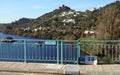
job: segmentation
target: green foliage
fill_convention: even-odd
[[[119,39],[120,37],[120,5],[120,1],[116,1],[116,2],[110,4],[102,8],[98,9],[97,9],[93,11],[86,10],[85,12],[80,12],[79,10],[79,15],[75,16],[73,15],[75,14],[69,14],[65,16],[61,16],[61,13],[65,12],[69,12],[70,11],[74,12],[75,11],[66,6],[63,6],[58,9],[56,9],[51,12],[45,14],[35,19],[31,19],[23,18],[17,21],[13,22],[10,24],[5,25],[5,27],[0,30],[4,32],[5,33],[7,33],[19,35],[32,37],[39,38],[59,39],[65,40],[63,39],[69,40],[73,40],[82,38],[93,39]],[[87,30],[91,30],[91,29],[95,30],[97,32],[96,35],[95,34],[93,38],[92,36],[94,35],[84,35],[84,31]],[[63,22],[64,19],[74,19],[75,21],[75,23],[70,23],[72,22],[66,23]],[[39,30],[35,31],[33,30],[41,27],[46,29],[44,29]],[[28,27],[30,27],[30,30],[26,31],[22,30]]]
[[[97,36],[98,39],[103,39],[116,40],[120,38],[120,33],[119,35],[120,27],[119,29],[120,21],[120,16],[119,18],[120,10],[120,2],[115,2],[109,5],[107,5],[107,6],[102,8],[99,16],[97,22],[98,26],[97,24],[97,30],[99,34]]]

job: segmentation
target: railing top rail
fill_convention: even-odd
[[[120,42],[120,40],[79,40],[82,42]]]
[[[57,41],[70,42],[77,42],[79,40],[58,40],[46,39],[14,39],[12,40],[24,41]],[[0,39],[0,40],[4,40],[2,39]]]
[[[58,40],[46,39],[14,39],[12,40],[25,41],[56,41],[69,42],[80,42],[78,41],[83,42],[120,42],[120,40]],[[2,39],[0,39],[0,40],[4,40]]]

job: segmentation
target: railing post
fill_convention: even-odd
[[[27,42],[28,41],[24,40],[24,63],[26,63],[26,54],[27,46]]]
[[[78,40],[77,43],[77,64],[79,64],[80,54],[80,40]]]
[[[59,64],[59,41],[57,41],[57,64]]]
[[[63,64],[63,41],[61,41],[61,64]]]

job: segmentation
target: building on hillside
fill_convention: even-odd
[[[65,9],[70,10],[70,7],[66,6],[63,4],[63,5],[58,7],[57,9]]]
[[[42,27],[40,26],[39,28],[35,28],[34,31],[36,31],[47,30],[47,28],[46,27]]]
[[[96,34],[96,31],[92,30],[85,30],[84,33],[84,34],[88,35],[86,34]]]
[[[75,25],[75,20],[73,19],[64,19],[63,22],[66,23],[74,23]]]
[[[26,31],[30,31],[31,30],[30,27],[26,27],[28,28],[25,28],[22,30]]]
[[[95,11],[97,9],[95,7],[91,9],[91,11]]]
[[[76,11],[70,11],[66,12],[62,12],[61,15],[62,16],[66,16],[72,14],[75,16],[80,15],[80,13]]]

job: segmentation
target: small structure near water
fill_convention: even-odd
[[[42,43],[40,41],[36,41],[38,42],[34,43],[35,46],[42,46]]]
[[[15,42],[17,41],[12,39],[14,38],[10,37],[7,37],[2,40],[0,41],[3,42],[10,43]]]

